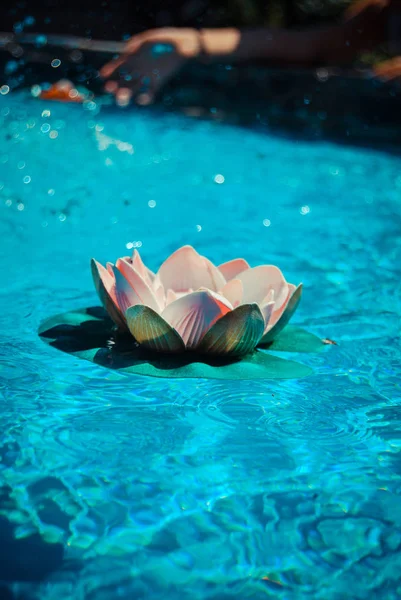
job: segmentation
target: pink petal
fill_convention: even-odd
[[[205,257],[201,257],[203,258],[204,265],[208,274],[210,282],[208,285],[201,285],[198,287],[206,287],[211,290],[217,292],[221,287],[225,285],[226,281],[224,277],[218,269],[210,260]],[[197,289],[194,285],[192,289]]]
[[[198,254],[191,246],[184,246],[172,254],[161,266],[158,272],[160,279],[166,290],[171,289],[176,292],[186,292],[190,289],[198,289],[202,287],[217,291],[225,285],[225,279],[217,268],[207,259]]]
[[[178,294],[173,291],[174,290],[169,289],[167,292],[166,299],[166,306],[173,302],[179,297]],[[182,296],[181,294],[180,298]]]
[[[115,324],[122,330],[126,329],[126,325],[124,316],[119,307],[116,294],[115,280],[114,275],[104,268],[100,263],[93,259],[92,259],[91,264],[92,274],[96,290],[101,301],[104,307]]]
[[[142,278],[140,274],[136,271],[134,267],[124,260],[119,259],[116,264],[117,268],[125,278],[139,299],[139,302],[135,302],[134,305],[139,303],[148,306],[157,312],[160,312],[159,305],[152,291],[149,286]]]
[[[244,289],[244,293],[242,301],[243,304],[250,303],[257,303],[261,305],[269,292],[273,289],[276,308],[280,307],[288,296],[288,285],[281,272],[277,267],[270,265],[268,266],[264,265],[248,269],[237,276],[242,282]]]
[[[218,267],[220,272],[221,272],[226,280],[229,281],[237,277],[238,274],[250,268],[249,264],[244,259],[240,258],[238,259],[234,259],[222,264]]]
[[[281,306],[277,308],[277,304],[275,301],[272,314],[269,322],[266,322],[266,326],[265,333],[273,327],[279,320],[283,314],[296,288],[296,286],[292,284],[288,284],[288,291],[287,296]],[[262,314],[264,310],[264,306],[262,312]]]
[[[229,300],[220,294],[211,290],[209,290],[206,288],[201,288],[196,292],[206,292],[211,296],[220,304],[221,304],[223,309],[225,307],[232,311],[233,307],[233,306]],[[187,295],[185,294],[177,294],[178,297]],[[194,290],[189,290],[188,294],[192,294]]]
[[[154,275],[154,277],[153,281],[151,285],[151,289],[154,295],[159,307],[159,312],[163,310],[165,308],[166,304],[166,296],[164,288],[159,278],[159,277]]]
[[[280,333],[286,326],[292,317],[298,306],[301,299],[302,291],[302,283],[295,288],[295,291],[291,292],[291,296],[289,300],[286,305],[285,309],[282,313],[279,319],[271,327],[269,323],[269,325],[263,336],[260,341],[260,344],[263,345],[271,343]]]
[[[99,286],[99,281],[102,282],[105,289],[112,299],[118,307],[115,287],[115,283],[114,274],[104,267],[99,262],[92,258],[92,264],[96,267],[93,271],[94,274],[97,273],[97,277],[95,282],[95,286],[98,292]]]
[[[270,301],[261,308],[261,312],[263,316],[265,324],[264,332],[266,332],[271,321],[271,316],[272,316],[275,304],[274,301]]]
[[[213,294],[208,291],[198,291],[179,298],[168,305],[162,314],[163,318],[179,333],[187,347],[192,349],[196,347],[203,337],[216,321],[230,311],[225,299],[221,300],[219,296]]]
[[[166,300],[166,306],[175,300],[179,299],[188,294],[193,293],[194,289],[190,289],[186,292],[174,292],[174,291],[170,289],[167,291]],[[208,292],[212,293],[209,289]]]
[[[243,294],[243,287],[242,282],[238,279],[232,279],[222,288],[221,293],[225,298],[227,298],[235,309],[241,303]]]
[[[275,294],[273,289],[270,289],[265,299],[263,300],[262,305],[263,307],[263,305],[274,301],[274,298]]]
[[[149,269],[146,266],[142,260],[138,251],[135,249],[132,256],[131,263],[133,267],[146,283],[150,286],[154,280],[155,274]]]
[[[143,304],[140,297],[131,286],[127,279],[123,275],[118,268],[114,267],[113,268],[116,284],[116,293],[118,304],[121,310],[124,314],[129,307],[134,306],[139,304]]]

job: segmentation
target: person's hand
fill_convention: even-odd
[[[368,10],[373,9],[377,11],[381,11],[390,5],[391,0],[358,0],[352,3],[346,10],[344,14],[345,21],[356,17]]]
[[[346,18],[351,19],[360,19],[370,11],[370,16],[377,29],[377,23],[376,19],[381,15],[385,15],[385,23],[383,29],[385,36],[380,42],[386,42],[390,48],[396,42],[399,48],[400,39],[396,39],[399,34],[399,24],[396,30],[396,38],[392,39],[392,28],[391,26],[393,18],[398,25],[401,12],[401,0],[359,0],[350,6],[346,14]],[[398,79],[401,80],[401,56],[394,56],[375,65],[372,69],[373,75],[377,78],[385,82]]]
[[[115,95],[118,104],[126,107],[134,96],[138,104],[148,104],[152,103],[159,89],[178,72],[186,61],[199,55],[201,49],[200,36],[198,30],[186,28],[163,28],[161,29],[149,30],[134,36],[127,42],[124,53],[118,58],[108,63],[101,69],[100,74],[106,81],[105,87],[106,91]]]
[[[373,67],[373,72],[376,77],[381,80],[385,82],[397,80],[401,81],[401,57],[398,56],[393,58],[386,60],[380,63]]]

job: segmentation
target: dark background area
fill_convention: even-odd
[[[169,26],[213,27],[234,25],[239,26],[252,26],[261,25],[295,27],[335,19],[350,2],[336,0],[212,0],[139,0],[43,0],[17,0],[17,2],[6,0],[1,3],[0,12],[1,31],[33,31],[72,34],[104,39],[120,39],[147,28]]]
[[[163,89],[157,100],[164,110],[195,110],[204,117],[223,120],[272,130],[294,133],[310,139],[328,138],[348,143],[391,146],[398,151],[401,134],[400,104],[401,88],[398,82],[385,84],[356,70],[277,68],[263,64],[234,65],[228,72],[224,65],[205,66],[190,63]],[[4,0],[0,4],[0,32],[76,35],[96,39],[121,41],[138,32],[151,28],[167,26],[208,27],[306,27],[339,20],[350,0],[94,0]],[[37,84],[51,84],[61,78],[69,78],[77,85],[85,86],[97,94],[103,92],[103,81],[99,78],[98,69],[110,59],[110,54],[83,52],[78,63],[71,60],[71,52],[46,45],[40,48],[24,46],[23,54],[15,57],[7,51],[0,52],[0,85],[6,83],[12,90]],[[54,57],[61,58],[62,66],[54,70],[49,65]],[[382,59],[377,54],[371,62]]]

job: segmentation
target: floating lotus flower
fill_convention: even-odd
[[[244,259],[234,259],[217,267],[190,246],[184,246],[172,254],[161,266],[156,274],[147,268],[136,249],[132,257],[119,258],[115,265],[108,263],[106,268],[92,259],[92,272],[99,299],[120,331],[129,331],[138,343],[149,350],[167,353],[178,353],[186,350],[204,354],[239,357],[251,352],[256,346],[270,343],[287,324],[299,304],[302,287],[287,283],[281,271],[276,266],[266,265],[251,268]]]

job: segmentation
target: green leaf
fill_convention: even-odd
[[[296,326],[288,325],[270,344],[263,346],[267,349],[274,351],[285,352],[298,352],[307,353],[320,352],[326,347],[321,338]]]
[[[274,356],[263,350],[258,350],[238,360],[221,359],[188,353],[177,355],[164,355],[149,352],[138,346],[132,337],[127,336],[113,340],[113,324],[102,308],[96,307],[69,312],[49,318],[38,328],[41,339],[55,348],[105,367],[144,376],[171,378],[201,378],[231,380],[278,379],[300,378],[311,374],[312,369],[305,365]],[[270,348],[275,350],[282,349],[288,351],[288,347],[280,348],[282,333]]]

